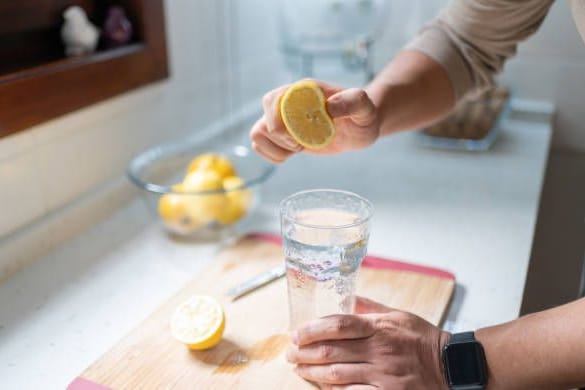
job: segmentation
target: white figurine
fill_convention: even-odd
[[[66,56],[79,56],[95,52],[100,34],[99,29],[89,21],[85,12],[80,6],[72,6],[67,8],[63,14],[64,23],[61,29],[61,37],[66,49]]]

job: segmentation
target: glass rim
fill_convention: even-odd
[[[324,188],[322,189],[314,189],[299,191],[288,196],[281,201],[279,205],[280,216],[282,221],[283,219],[303,227],[317,229],[342,229],[354,227],[367,223],[373,215],[374,208],[372,203],[367,199],[351,191]],[[318,192],[342,194],[348,195],[357,199],[366,205],[367,215],[363,217],[360,216],[356,221],[348,224],[338,225],[331,225],[313,224],[300,222],[295,218],[285,214],[283,211],[286,203],[299,196],[311,193],[318,193]]]

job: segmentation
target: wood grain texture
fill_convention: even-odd
[[[135,23],[136,41],[132,44],[115,50],[101,51],[91,55],[75,58],[63,58],[63,49],[59,39],[60,18],[55,20],[54,12],[49,12],[53,17],[28,15],[25,19],[38,24],[39,30],[20,22],[11,24],[12,34],[0,34],[0,57],[5,58],[0,67],[0,138],[10,134],[135,88],[168,77],[168,71],[163,0],[127,0],[121,2],[127,8],[129,17]],[[105,12],[108,1],[88,1],[77,1],[96,14]],[[3,6],[6,13],[24,13],[29,0],[18,6]],[[42,3],[56,7],[50,9],[61,9],[63,1],[55,0]],[[0,13],[0,23],[3,17]]]
[[[223,294],[228,288],[245,280],[282,262],[281,248],[277,245],[252,239],[244,239],[234,246],[222,252],[213,264],[197,278],[188,284],[113,348],[85,371],[80,377],[113,389],[300,389],[313,387],[294,374],[283,355],[288,343],[288,324],[286,282],[284,278],[231,303]],[[450,301],[454,287],[454,280],[410,272],[362,268],[359,275],[358,294],[377,300],[394,307],[409,310],[438,325]],[[226,314],[226,330],[222,341],[216,348],[206,351],[190,351],[170,337],[169,319],[176,306],[195,293],[211,295],[222,301]]]

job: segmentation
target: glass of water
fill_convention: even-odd
[[[293,330],[306,321],[333,314],[353,314],[355,303],[355,285],[358,268],[366,254],[369,235],[369,224],[373,211],[372,204],[367,200],[353,193],[336,190],[310,190],[294,194],[281,201],[280,212],[289,301],[290,326]]]

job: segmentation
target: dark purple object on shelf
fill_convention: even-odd
[[[103,30],[106,48],[112,48],[121,46],[127,44],[132,39],[133,28],[131,23],[126,16],[124,9],[120,6],[111,6],[108,11]]]

